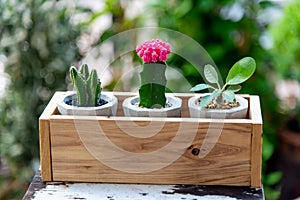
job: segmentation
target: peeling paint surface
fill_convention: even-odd
[[[56,200],[73,199],[82,200],[86,199],[91,200],[143,200],[166,200],[170,199],[175,200],[234,200],[237,198],[232,198],[227,196],[213,195],[207,195],[201,196],[189,194],[184,194],[176,193],[176,190],[174,190],[174,185],[146,185],[124,184],[101,184],[79,183],[74,184],[49,184],[44,188],[36,192],[33,199],[36,200]]]
[[[254,188],[242,186],[215,186],[193,185],[164,185],[130,184],[120,184],[98,183],[80,183],[58,182],[42,182],[40,171],[38,171],[34,177],[26,193],[23,198],[23,200],[77,200],[134,200],[234,200],[238,199],[249,200],[255,199],[256,200],[265,200],[263,188]]]

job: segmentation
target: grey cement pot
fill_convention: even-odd
[[[225,119],[245,119],[247,115],[248,109],[248,101],[244,98],[240,96],[236,95],[236,99],[240,104],[240,106],[238,107],[233,108],[229,109],[210,109],[202,108],[198,105],[196,104],[197,100],[201,97],[198,94],[197,96],[191,97],[188,102],[188,105],[191,119],[192,118],[206,118]]]
[[[59,113],[63,115],[71,115],[92,116],[112,116],[116,115],[118,102],[117,98],[113,95],[109,93],[102,92],[101,95],[101,99],[108,101],[109,102],[101,106],[91,107],[84,107],[72,106],[65,103],[71,99],[76,99],[76,93],[75,91],[73,92],[68,92],[58,101],[57,105]]]
[[[137,105],[139,101],[139,96],[136,96],[128,98],[123,101],[123,107],[124,115],[130,117],[180,117],[181,115],[181,111],[182,101],[180,98],[172,96],[167,96],[166,94],[167,102],[169,102],[171,106],[159,109],[140,108]]]

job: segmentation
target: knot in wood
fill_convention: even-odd
[[[193,148],[192,150],[192,154],[196,156],[199,155],[200,151],[200,149],[198,148]]]

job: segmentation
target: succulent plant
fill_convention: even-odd
[[[213,89],[212,93],[208,95],[203,97],[199,105],[201,107],[205,107],[209,104],[214,101],[218,104],[223,104],[224,100],[228,102],[235,102],[235,92],[239,91],[241,88],[240,84],[244,82],[250,78],[253,74],[256,68],[256,63],[254,59],[250,57],[245,57],[240,60],[234,64],[228,73],[226,80],[225,85],[221,87],[218,75],[216,69],[211,65],[205,65],[204,70],[204,74],[205,78],[209,84],[199,84],[193,87],[190,91],[198,91],[206,89]]]
[[[71,66],[70,71],[70,75],[72,82],[73,86],[76,88],[77,96],[77,100],[78,106],[86,107],[90,107],[97,106],[98,102],[98,98],[101,92],[102,88],[101,89],[101,84],[98,77],[97,73],[98,72],[94,69],[93,68],[89,74],[88,64],[83,64],[80,70],[77,70],[75,66]]]

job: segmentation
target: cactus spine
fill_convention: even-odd
[[[99,94],[101,93],[101,84],[98,77],[96,69],[92,69],[90,74],[89,72],[88,65],[84,63],[79,71],[73,66],[71,66],[70,71],[70,75],[72,82],[72,83],[76,90],[77,94],[77,100],[78,106],[86,107],[90,107],[97,106],[98,102],[97,102]]]

